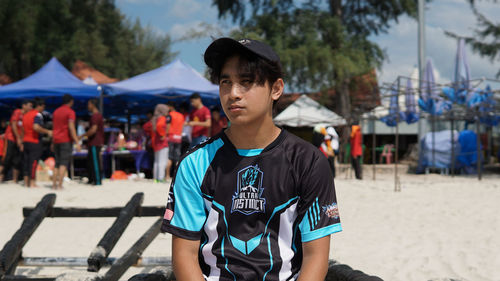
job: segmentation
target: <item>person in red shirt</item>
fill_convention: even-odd
[[[228,124],[227,118],[223,116],[221,116],[220,111],[220,107],[216,106],[212,108],[211,112],[212,116],[211,127],[211,131],[210,136],[212,137],[216,135],[224,129],[227,128]]]
[[[55,166],[53,176],[53,189],[63,189],[62,184],[65,173],[71,161],[73,150],[73,142],[75,142],[78,152],[80,149],[79,140],[77,135],[75,126],[76,114],[71,108],[74,103],[73,97],[69,94],[65,94],[63,97],[63,104],[54,111],[53,116],[53,138],[52,142],[53,146],[52,148],[55,155]]]
[[[207,107],[203,105],[200,95],[197,93],[193,93],[190,97],[191,106],[194,108],[190,115],[190,121],[186,124],[192,127],[192,137],[191,148],[201,143],[207,139],[209,135],[209,130],[211,126],[211,116],[210,111]]]
[[[88,131],[79,138],[88,137],[88,148],[87,163],[89,174],[89,184],[97,185],[101,185],[103,176],[101,172],[102,170],[101,164],[100,153],[101,149],[104,144],[104,121],[102,115],[99,111],[98,104],[99,106],[99,101],[96,99],[92,99],[88,101],[88,109],[92,114],[90,121],[90,127]]]
[[[8,173],[10,168],[12,167],[12,174],[13,180],[16,184],[18,181],[20,172],[22,168],[23,160],[23,152],[22,154],[23,146],[22,138],[23,128],[22,124],[23,116],[22,115],[33,109],[33,105],[32,101],[28,100],[23,100],[21,109],[16,109],[12,114],[7,128],[5,134],[6,144],[4,158],[4,166],[3,173],[0,173],[0,182],[6,177]]]
[[[185,121],[183,114],[177,111],[173,102],[169,102],[167,105],[169,110],[169,115],[170,127],[168,133],[168,141],[169,151],[168,160],[166,168],[166,179],[171,178],[171,172],[172,166],[177,164],[180,159],[181,155],[182,137],[183,126]]]
[[[35,99],[34,104],[35,108],[25,114],[24,115],[22,120],[23,126],[23,139],[24,165],[24,183],[26,187],[37,187],[36,182],[36,170],[38,162],[42,154],[42,145],[40,142],[40,134],[47,134],[52,137],[52,131],[44,128],[43,125],[43,118],[41,113],[45,107],[45,102],[41,99]]]
[[[351,131],[350,141],[351,149],[351,163],[353,168],[355,172],[355,178],[361,180],[362,178],[362,169],[361,165],[362,149],[362,140],[361,129],[359,125],[353,125]]]
[[[166,105],[162,104],[158,104],[155,109],[154,114],[152,121],[152,145],[154,152],[155,158],[154,156],[153,175],[155,182],[164,182],[165,178],[165,174],[168,157],[168,137],[167,137],[170,125],[167,121],[168,109]]]

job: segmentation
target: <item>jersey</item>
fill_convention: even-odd
[[[206,280],[295,280],[300,270],[302,259],[302,243],[314,240],[342,230],[336,199],[333,177],[326,158],[312,145],[282,129],[277,139],[264,149],[252,150],[237,150],[223,132],[196,147],[184,156],[172,183],[162,226],[163,231],[185,239],[200,240],[199,259],[201,268]]]

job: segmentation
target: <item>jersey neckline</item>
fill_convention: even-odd
[[[266,152],[271,150],[275,147],[279,145],[285,137],[286,135],[286,131],[282,128],[280,128],[281,131],[279,135],[267,146],[263,149],[237,149],[234,145],[229,139],[224,131],[222,132],[221,133],[221,137],[226,144],[237,154],[242,157],[251,157],[258,156]],[[257,153],[256,152],[260,150],[260,151],[261,152]],[[244,155],[241,154],[246,154]]]

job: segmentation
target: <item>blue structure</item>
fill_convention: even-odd
[[[126,109],[132,114],[141,114],[153,109],[156,104],[161,102],[164,103],[172,100],[176,102],[187,101],[190,95],[195,92],[199,93],[206,105],[219,104],[218,86],[213,84],[191,67],[180,60],[176,60],[171,63],[161,67],[119,82],[102,85],[105,96],[105,114],[109,115],[111,109],[111,114],[118,110],[122,112]]]
[[[96,86],[87,85],[82,82],[64,67],[54,56],[50,61],[37,71],[28,77],[16,82],[0,87],[0,98],[4,104],[12,105],[16,105],[23,99],[31,99],[37,97],[45,98],[48,110],[53,109],[60,105],[62,101],[62,96],[67,93],[72,95],[75,99],[75,108],[81,108],[86,109],[86,101],[91,98],[99,98],[99,92]]]

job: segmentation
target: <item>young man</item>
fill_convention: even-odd
[[[169,151],[168,160],[166,168],[166,178],[167,180],[171,178],[171,170],[173,165],[177,163],[180,159],[181,155],[182,137],[183,126],[185,121],[184,117],[181,113],[176,111],[175,105],[173,102],[169,102],[167,105],[169,109],[168,122],[170,123],[170,127],[168,133],[168,141]]]
[[[7,176],[10,167],[12,167],[12,173],[13,181],[17,184],[20,172],[23,167],[23,135],[22,137],[23,129],[23,115],[32,110],[33,109],[33,105],[32,101],[28,100],[23,100],[21,109],[15,109],[11,116],[9,124],[5,133],[5,137],[7,141],[6,145],[6,149],[4,157],[4,169],[2,174],[0,177],[3,180],[5,176]]]
[[[43,125],[43,118],[41,113],[45,108],[45,102],[41,99],[35,99],[33,105],[35,108],[23,115],[23,139],[24,161],[24,181],[25,187],[38,187],[36,184],[36,170],[38,162],[42,154],[42,145],[40,139],[41,138],[40,134],[47,134],[52,137],[52,131],[44,128]]]
[[[314,281],[324,280],[328,266],[330,234],[341,230],[333,179],[327,160],[320,151],[310,144],[274,125],[272,118],[273,105],[282,95],[284,86],[283,77],[278,55],[268,46],[258,41],[246,39],[238,41],[228,38],[222,38],[213,42],[206,51],[204,57],[213,81],[219,84],[221,105],[231,123],[229,128],[189,152],[181,161],[170,190],[162,230],[173,234],[173,264],[176,280],[287,280]]]
[[[99,106],[99,101],[96,99],[92,99],[88,101],[88,111],[92,114],[91,116],[89,130],[85,133],[80,136],[80,140],[81,139],[88,136],[88,143],[87,166],[89,174],[89,184],[96,185],[102,185],[102,179],[100,153],[101,149],[104,144],[104,121],[102,115],[99,111],[98,104]]]
[[[190,97],[191,106],[194,108],[190,114],[190,121],[186,123],[188,126],[192,126],[192,137],[191,148],[201,143],[207,139],[209,135],[209,130],[211,126],[211,116],[210,111],[207,107],[203,105],[200,95],[197,93],[193,93]]]
[[[74,100],[70,94],[65,94],[63,97],[63,104],[53,112],[53,149],[55,156],[55,166],[53,176],[53,189],[63,189],[62,184],[64,176],[70,164],[73,151],[73,142],[75,143],[78,151],[80,150],[79,140],[77,135],[75,126],[76,114],[71,108],[73,106]]]

